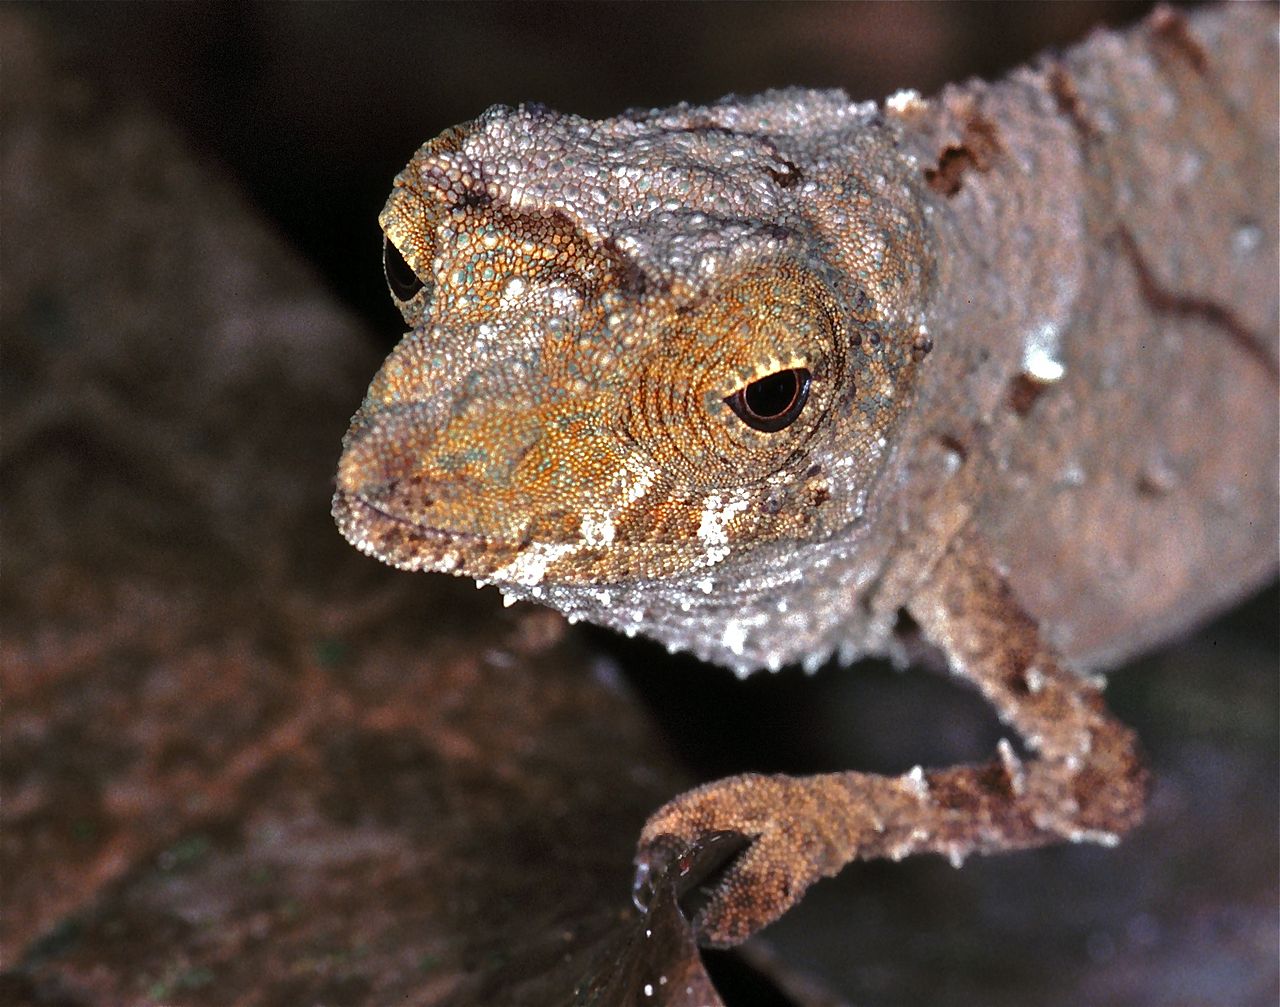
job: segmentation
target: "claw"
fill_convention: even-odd
[[[661,834],[645,845],[637,855],[632,891],[633,902],[640,911],[647,911],[653,896],[653,881],[673,866],[676,872],[676,894],[686,919],[694,920],[713,895],[719,881],[729,866],[751,843],[751,838],[734,830],[718,830],[701,833],[690,844],[671,834]]]
[[[642,833],[637,856],[636,894],[642,905],[648,898],[646,890],[665,868],[676,879],[680,907],[704,946],[727,947],[738,944],[785,912],[821,871],[815,872],[808,828],[789,828],[798,810],[790,799],[804,785],[790,779],[749,774],[718,781],[680,796],[653,814]]]

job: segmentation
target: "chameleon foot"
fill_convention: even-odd
[[[744,775],[713,782],[675,798],[652,816],[641,832],[636,860],[641,878],[669,863],[674,851],[695,847],[711,833],[732,829],[750,843],[721,868],[693,922],[702,944],[718,948],[740,943],[787,911],[816,879],[835,874],[849,861],[930,852],[948,855],[957,864],[969,855],[1032,847],[1063,840],[1112,843],[1141,820],[1147,782],[1132,733],[1107,713],[1098,681],[1067,670],[1041,642],[1036,626],[1017,606],[989,564],[972,561],[976,545],[962,541],[936,568],[931,586],[921,591],[911,610],[930,639],[944,651],[953,670],[979,687],[1006,723],[1018,730],[1032,756],[1024,762],[1008,742],[1001,742],[997,758],[983,764],[928,771],[918,767],[898,778],[852,772],[801,777]]]
[[[637,858],[637,892],[648,877],[659,873],[685,850],[704,846],[712,836],[737,833],[746,839],[714,871],[701,879],[702,904],[690,915],[701,944],[715,948],[737,945],[790,908],[814,880],[836,871],[847,859],[849,817],[838,823],[822,799],[821,777],[797,778],[748,774],[717,781],[679,796],[653,815],[642,831]]]

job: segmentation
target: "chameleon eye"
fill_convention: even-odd
[[[389,286],[394,296],[403,303],[411,300],[424,286],[423,282],[412,269],[392,242],[384,237],[384,272]]]
[[[798,418],[806,403],[810,391],[811,375],[806,368],[792,368],[770,374],[739,389],[724,399],[737,416],[753,429],[763,432],[776,432],[790,425]]]

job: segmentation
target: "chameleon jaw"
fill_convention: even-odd
[[[464,574],[479,578],[499,569],[511,561],[520,550],[518,546],[473,533],[449,531],[428,526],[380,506],[359,492],[338,488],[334,494],[331,511],[341,534],[360,551],[398,568],[407,570]]]

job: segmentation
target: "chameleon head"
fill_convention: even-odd
[[[543,585],[592,587],[686,577],[724,563],[739,550],[837,535],[860,516],[926,344],[919,333],[928,271],[922,222],[893,170],[851,177],[848,156],[829,161],[813,138],[760,129],[787,125],[768,102],[785,106],[785,93],[760,98],[755,123],[739,103],[592,123],[537,108],[498,109],[425,145],[400,175],[381,217],[388,285],[411,328],[375,378],[345,440],[333,510],[343,533],[358,547],[398,566],[460,573],[528,594]],[[866,111],[829,95],[796,92],[840,109],[844,129],[867,128]]]

